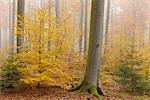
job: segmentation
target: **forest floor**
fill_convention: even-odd
[[[34,89],[29,88],[16,90],[15,91],[13,90],[12,92],[12,90],[5,92],[2,93],[2,91],[0,95],[0,100],[97,100],[97,98],[87,93],[78,93],[65,90],[58,87],[50,87],[48,88],[44,87],[40,87],[42,88]]]
[[[106,95],[107,96],[102,97],[102,99],[100,100],[150,100],[150,96],[146,95],[134,95],[130,93],[126,92],[122,89],[121,89],[117,83],[113,80],[114,78],[114,76],[112,75],[108,75],[104,74],[106,75],[106,79],[105,80],[107,79],[108,80],[104,83],[103,84],[103,88],[105,89],[103,89]],[[102,80],[103,83],[105,81],[103,80]]]
[[[5,92],[1,92],[0,96],[0,100],[150,100],[150,97],[146,96],[132,96],[129,94],[125,93],[121,91],[120,90],[119,88],[115,87],[113,86],[115,85],[107,85],[107,86],[105,85],[104,89],[107,94],[106,96],[102,97],[99,99],[87,93],[80,93],[72,92],[62,89],[58,87],[53,87],[45,88],[47,87],[42,87],[38,89],[24,88],[17,90],[13,91],[15,90],[10,90]]]
[[[99,99],[93,96],[88,93],[80,93],[68,91],[63,89],[59,87],[41,87],[37,89],[38,88],[32,88],[28,86],[22,87],[21,85],[21,88],[14,90],[8,90],[5,92],[0,92],[0,100],[150,100],[150,96],[145,96],[147,95],[141,96],[134,96],[128,93],[126,93],[118,87],[118,85],[113,81],[111,76],[107,76],[107,79],[112,79],[104,83],[103,84],[103,88],[106,94],[106,96],[101,96],[101,98]]]
[[[0,100],[99,100],[99,99],[87,93],[80,93],[72,92],[62,89],[58,87],[53,87],[45,88],[47,87],[42,87],[38,89],[27,88],[23,88],[15,91],[10,90],[4,93],[5,92],[1,92],[0,96]],[[121,92],[119,88],[117,88],[112,85],[107,85],[107,86],[105,85],[104,89],[107,94],[106,96],[100,98],[100,100],[150,100],[150,97],[146,96],[132,96],[129,94]]]

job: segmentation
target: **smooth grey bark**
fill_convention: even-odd
[[[103,57],[103,63],[105,63],[106,59],[106,54],[108,50],[108,44],[109,40],[108,42],[109,37],[108,39],[109,31],[109,25],[110,19],[109,21],[110,17],[110,0],[107,0],[107,4],[106,13],[106,17],[105,30],[105,36],[104,34],[105,39],[103,40],[105,40],[104,44]]]
[[[84,0],[80,0],[81,4],[81,8],[80,17],[80,32],[81,34],[79,38],[79,53],[81,57],[82,54],[82,49],[83,35],[83,19],[84,5]]]
[[[110,14],[109,23],[110,25],[109,30],[111,30],[108,38],[109,41],[107,45],[111,50],[113,47],[113,39],[112,41],[113,36],[112,31],[114,29],[115,15],[115,6],[114,2],[111,2],[110,5]]]
[[[109,25],[110,12],[110,0],[107,0],[107,13],[106,17],[107,15],[106,21],[106,25],[105,38],[105,50],[107,47],[108,41],[108,37]],[[104,51],[104,53],[105,53],[105,52]]]
[[[76,88],[77,90],[82,91],[88,91],[92,94],[96,96],[103,95],[105,95],[104,94],[101,87],[101,81],[99,79],[99,70],[101,61],[102,47],[103,31],[103,26],[104,10],[104,0],[92,0],[92,7],[91,14],[90,31],[90,36],[89,43],[88,56],[87,67],[85,76],[84,80],[80,86]]]
[[[12,11],[11,0],[9,2],[9,46],[12,46],[12,25],[11,20],[12,22],[12,16],[11,18],[12,14]]]
[[[84,34],[84,55],[86,56],[88,46],[87,45],[88,30],[88,25],[87,20],[88,22],[88,0],[85,0],[85,20],[84,23],[85,27],[84,31],[85,29]]]
[[[25,0],[18,0],[17,4],[18,2],[17,15],[18,15],[23,17],[25,13]],[[18,47],[21,47],[22,43],[23,43],[23,39],[21,39],[20,35],[17,35],[17,48],[17,52],[18,54],[20,52],[20,48],[19,49]],[[17,27],[19,30],[20,31],[24,31],[24,27],[25,26],[19,25],[19,21],[24,22],[22,19],[21,21],[19,17],[17,17]]]
[[[11,38],[12,42],[11,40],[11,44],[14,48],[15,44],[15,40],[16,42],[15,37],[16,29],[15,31],[16,21],[16,13],[17,9],[16,11],[16,4],[17,6],[16,2],[17,4],[16,0],[13,0],[12,14],[12,34]],[[16,49],[12,48],[12,52],[16,52]]]
[[[86,79],[88,83],[94,86],[98,86],[97,85],[98,78],[97,77],[100,64],[101,58],[102,43],[103,33],[103,25],[104,9],[104,0],[93,0],[92,5],[91,23],[90,33],[89,50],[88,62]]]
[[[57,22],[61,17],[61,11],[60,2],[62,1],[58,0],[55,0],[55,5],[56,17]]]
[[[10,53],[14,53],[14,42],[16,41],[14,40],[14,33],[16,32],[14,31],[15,29],[14,29],[15,28],[15,16],[16,15],[15,12],[16,10],[15,10],[16,4],[15,3],[17,2],[15,0],[13,0],[13,3],[11,1],[9,1],[9,46],[10,46],[10,49],[11,50]],[[13,5],[12,5],[13,4]]]

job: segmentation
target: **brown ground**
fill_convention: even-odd
[[[97,98],[90,95],[91,94],[85,93],[80,93],[79,95],[79,93],[67,91],[62,89],[58,87],[51,87],[47,88],[44,87],[37,89],[22,89],[15,91],[8,91],[4,93],[1,92],[0,96],[0,100],[97,100]]]
[[[34,89],[32,88],[26,87],[13,91],[15,90],[10,90],[6,92],[1,92],[0,95],[0,100],[150,100],[150,96],[132,96],[131,94],[123,92],[123,91],[119,89],[119,87],[113,84],[103,84],[105,92],[107,95],[102,97],[99,99],[87,93],[80,93],[68,91],[58,87],[42,87],[38,89],[34,88]]]

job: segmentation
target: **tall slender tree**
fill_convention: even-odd
[[[48,0],[48,7],[49,11],[48,9],[49,13],[48,11],[50,18],[51,16],[51,2],[52,4],[51,0]],[[51,42],[52,41],[48,41],[48,50],[50,50]],[[49,19],[49,28],[51,25],[51,21]],[[50,31],[49,32],[50,34]]]
[[[107,53],[109,46],[108,48],[108,44],[109,40],[108,42],[109,37],[108,39],[109,33],[109,28],[110,24],[109,26],[110,22],[109,24],[110,20],[110,0],[107,0],[107,5],[106,12],[106,16],[105,29],[105,37],[104,41],[105,40],[104,44],[104,48],[103,52],[104,50],[103,54],[104,58],[103,56],[103,61],[105,64],[106,56],[106,51]]]
[[[14,37],[15,29],[15,23],[16,9],[16,0],[11,1],[11,0],[9,2],[9,43],[10,49],[10,53],[14,53],[14,48],[15,38],[14,40],[15,36]]]
[[[16,51],[15,50],[13,47],[15,46],[15,36],[14,35],[16,32],[15,28],[16,24],[16,4],[17,6],[16,2],[17,4],[16,0],[13,0],[13,2],[12,6],[13,4],[12,9],[12,32],[10,40],[12,48],[12,53]]]
[[[1,25],[0,27],[0,50],[2,46],[1,45],[2,45],[1,40],[2,42],[1,35]]]
[[[106,18],[107,16],[106,21],[105,36],[105,49],[106,49],[108,41],[108,37],[109,25],[110,12],[110,0],[107,0],[107,11]]]
[[[104,0],[92,0],[92,6],[91,15],[90,32],[89,46],[88,55],[88,59],[86,72],[85,77],[81,85],[74,90],[79,90],[80,92],[84,91],[88,91],[92,94],[96,96],[103,95],[105,95],[104,94],[101,87],[101,81],[99,79],[99,70],[101,58],[102,45],[103,29],[103,24],[104,8]]]
[[[83,44],[82,46],[83,38],[83,19],[84,13],[83,15],[84,9],[84,0],[80,0],[81,4],[81,8],[80,17],[80,32],[81,34],[79,40],[79,51],[80,57],[82,54],[82,48]]]
[[[60,2],[62,1],[58,0],[55,0],[55,5],[56,17],[57,22],[60,18],[61,16],[61,11]]]
[[[18,2],[17,15],[18,15],[23,17],[25,13],[25,0],[18,0],[17,4]],[[23,42],[23,38],[22,40],[19,34],[17,34],[17,53],[21,52],[20,51],[20,48]],[[20,21],[23,22],[25,21],[21,21],[23,20],[19,17],[17,17],[17,29],[20,31],[24,31],[24,27],[22,23],[20,26]]]
[[[150,46],[150,23],[149,21],[148,28],[148,35],[149,37],[148,40]]]
[[[61,7],[60,3],[61,5],[61,0],[55,0],[55,6],[56,20],[56,25],[57,29],[59,26],[60,28],[59,21],[61,17]],[[60,47],[60,44],[59,46],[60,42],[61,41],[57,41],[56,46],[56,47]],[[60,34],[60,32],[56,33],[59,34]]]
[[[86,56],[88,46],[87,45],[88,30],[88,22],[87,24],[88,18],[88,0],[85,0],[85,16],[84,23],[85,27],[84,32],[84,55]]]
[[[11,0],[9,0],[9,46],[12,46],[12,35],[13,37],[12,32],[12,16],[11,18],[12,14],[12,4]]]

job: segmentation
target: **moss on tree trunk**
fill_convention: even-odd
[[[93,86],[86,81],[85,80],[81,83],[82,84],[77,87],[71,90],[71,91],[75,91],[80,93],[81,92],[87,92],[93,95],[93,96],[100,97],[100,95],[104,95],[104,94],[99,86]]]
[[[92,0],[91,18],[90,29],[89,47],[88,52],[88,56],[86,72],[84,80],[81,85],[74,89],[72,90],[75,90],[79,92],[86,92],[86,91],[95,96],[100,97],[100,95],[104,95],[104,93],[102,91],[101,87],[99,83],[99,69],[101,62],[102,48],[103,34],[103,24],[104,8],[104,0]]]

